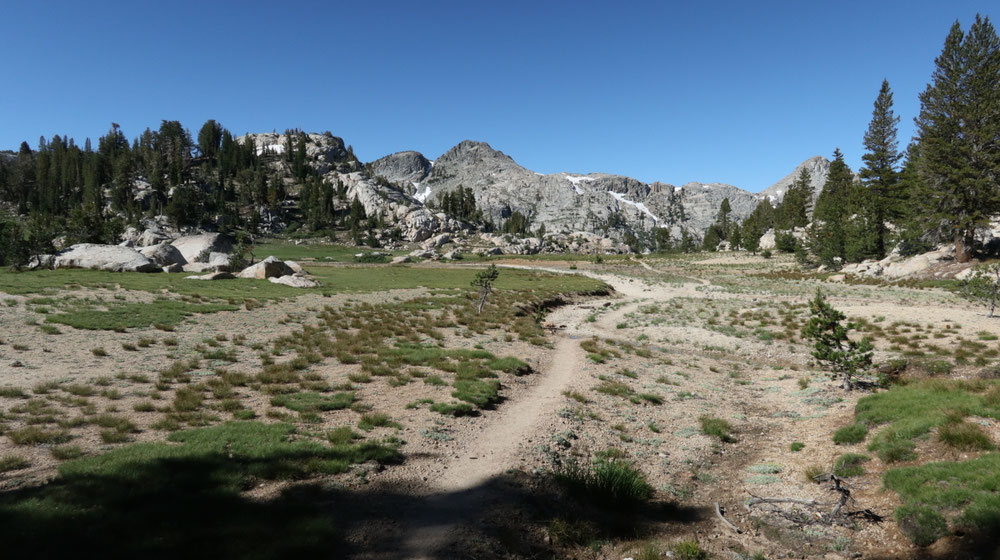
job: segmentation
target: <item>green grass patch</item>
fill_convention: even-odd
[[[910,461],[916,457],[913,440],[931,432],[934,428],[972,416],[1000,419],[1000,399],[996,398],[998,389],[996,381],[977,381],[971,382],[929,379],[914,382],[907,385],[895,385],[886,391],[864,397],[858,401],[855,411],[856,422],[870,427],[882,426],[869,443],[868,450],[877,453],[884,462]]]
[[[940,426],[938,433],[938,439],[947,445],[965,451],[972,451],[991,450],[995,448],[989,437],[980,426],[967,422],[949,422]]]
[[[709,416],[701,416],[699,419],[701,427],[701,432],[706,435],[716,437],[721,441],[725,443],[730,443],[736,441],[732,434],[732,425],[726,420]]]
[[[365,431],[370,431],[378,427],[383,427],[402,428],[401,424],[392,420],[390,416],[384,413],[367,413],[362,415],[358,422],[358,427]]]
[[[47,315],[46,322],[65,324],[78,329],[99,330],[119,330],[133,328],[145,328],[157,325],[175,326],[188,317],[197,313],[213,313],[223,311],[236,311],[239,307],[227,304],[197,304],[162,298],[158,298],[151,303],[108,304],[106,309],[93,308],[72,310],[65,313]]]
[[[836,475],[843,478],[858,476],[864,474],[863,464],[870,461],[870,457],[866,455],[853,453],[847,453],[840,456],[835,460],[833,472]]]
[[[862,442],[867,437],[868,429],[866,425],[862,423],[856,423],[851,425],[842,427],[835,431],[833,435],[833,441],[839,445],[856,444]]]
[[[898,493],[904,504],[896,513],[901,529],[917,544],[926,546],[947,532],[945,522],[957,528],[977,531],[987,534],[995,534],[1000,528],[1000,496],[996,493],[1000,485],[1000,453],[988,453],[975,459],[958,462],[938,462],[917,466],[895,468],[886,472],[883,479],[885,486]]]
[[[641,471],[628,462],[622,461],[611,462],[600,460],[593,465],[585,467],[574,461],[569,462],[554,472],[555,480],[566,489],[569,494],[580,501],[591,502],[613,510],[629,510],[647,501],[653,496],[654,490]]]

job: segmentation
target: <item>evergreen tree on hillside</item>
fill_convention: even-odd
[[[862,210],[866,222],[870,229],[868,233],[872,247],[871,256],[879,260],[886,255],[889,231],[885,222],[897,220],[901,215],[901,197],[898,191],[899,180],[897,167],[902,155],[898,150],[897,127],[900,118],[893,113],[893,96],[887,80],[883,80],[878,96],[875,102],[872,119],[864,136],[864,145],[867,151],[862,157],[864,164],[859,173],[865,189]]]
[[[218,156],[223,135],[223,128],[214,120],[207,120],[200,130],[198,136],[198,148],[201,155],[213,160]]]
[[[939,230],[943,236],[954,241],[957,261],[966,262],[971,258],[976,228],[987,224],[990,216],[1000,210],[1000,79],[1000,41],[990,20],[978,15],[968,34],[964,34],[958,21],[951,27],[941,54],[936,60],[931,83],[920,95],[921,109],[916,122],[921,154],[919,170],[926,187],[927,226]]]

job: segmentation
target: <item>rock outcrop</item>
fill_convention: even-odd
[[[121,272],[160,272],[162,267],[132,248],[115,245],[107,245],[83,243],[74,245],[52,257],[51,264],[52,268],[81,268]]]

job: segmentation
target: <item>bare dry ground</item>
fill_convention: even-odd
[[[829,471],[843,452],[865,453],[864,444],[836,445],[830,435],[851,422],[861,391],[846,393],[815,364],[800,331],[810,315],[806,304],[818,288],[875,338],[877,362],[908,353],[923,360],[949,362],[945,377],[971,377],[997,354],[998,323],[942,289],[834,282],[790,273],[789,261],[697,257],[614,262],[504,260],[500,275],[545,273],[545,290],[497,293],[486,320],[471,318],[469,290],[421,285],[384,291],[305,295],[190,316],[171,329],[83,330],[45,320],[68,309],[61,298],[119,303],[151,303],[157,294],[111,287],[77,287],[47,294],[0,295],[0,426],[0,458],[17,457],[24,463],[0,473],[0,489],[9,497],[58,479],[59,466],[148,442],[164,442],[170,433],[237,420],[294,425],[296,442],[350,428],[348,439],[397,449],[395,460],[362,459],[343,468],[310,470],[291,477],[258,476],[239,490],[240,498],[259,505],[303,495],[335,524],[338,558],[569,558],[684,557],[677,543],[693,543],[716,558],[952,558],[983,544],[973,537],[955,533],[920,549],[902,534],[892,514],[901,500],[881,482],[889,465],[872,456],[861,474],[846,480],[852,492],[844,511],[871,511],[886,519],[827,523],[817,514],[832,511],[841,495],[806,475]],[[630,462],[655,489],[651,502],[613,511],[580,502],[558,485],[552,475],[597,459]],[[581,274],[608,285],[612,292],[573,295],[557,287],[568,274]],[[955,460],[978,456],[920,441],[920,455]],[[702,418],[724,420],[732,428],[728,441],[704,433]],[[528,374],[495,361],[506,356],[531,366]],[[993,441],[1000,441],[1000,424],[982,421]],[[759,498],[798,500],[818,504],[754,503]],[[464,351],[444,358],[425,356],[432,351]],[[330,406],[294,400],[307,393]],[[333,405],[334,396],[350,393],[350,402]],[[462,379],[477,383],[461,398]],[[474,273],[474,264],[445,268]]]

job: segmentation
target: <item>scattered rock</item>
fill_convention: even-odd
[[[391,260],[390,264],[403,264],[412,262],[412,258],[406,254],[402,256],[397,256]]]
[[[320,284],[313,279],[297,275],[288,275],[290,276],[272,277],[267,280],[273,283],[285,285],[290,287],[301,288],[311,288],[318,287]]]
[[[162,267],[163,272],[169,273],[173,273],[184,272],[184,266],[180,264],[175,263],[170,265]]]

